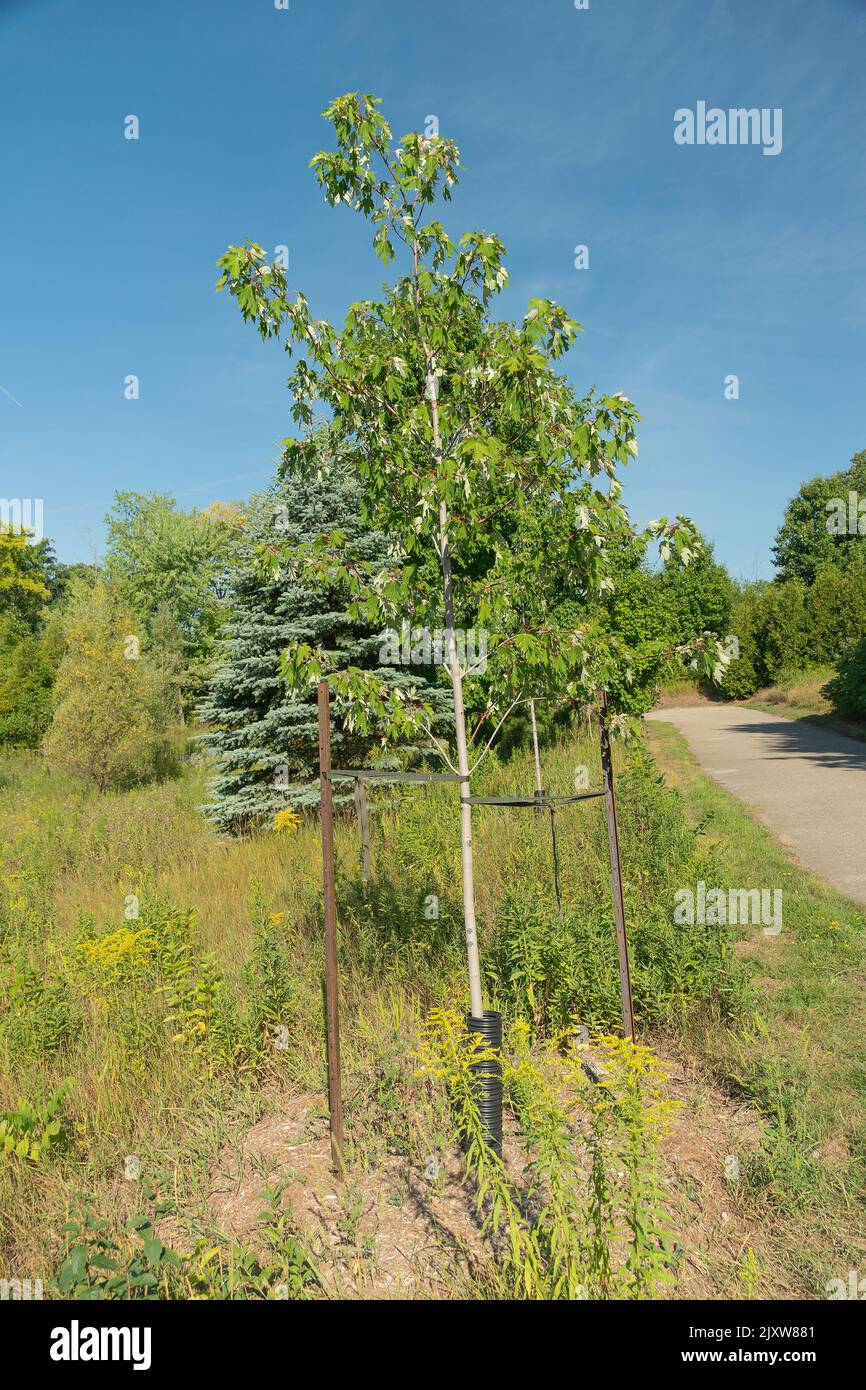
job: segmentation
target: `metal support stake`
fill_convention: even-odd
[[[541,770],[535,700],[531,699],[529,703],[530,707],[532,739],[536,785],[536,799],[539,803],[543,802],[545,794],[541,781]],[[561,917],[563,910],[558,855],[554,806],[550,803],[549,807],[551,828],[554,880],[558,911]],[[540,814],[543,806],[539,804],[536,814]]]
[[[556,812],[554,806],[550,803],[549,808],[551,831],[555,890],[559,915],[563,915],[563,906],[560,875],[560,869],[558,855],[556,823]]]
[[[546,791],[539,786],[535,792],[536,810],[535,810],[536,817],[542,815],[546,801],[549,810],[551,833],[554,882],[558,911],[562,916],[563,908],[558,853],[555,808],[551,802],[547,802]]]
[[[621,871],[610,741],[607,726],[607,694],[602,690],[599,701],[599,716],[602,770],[604,782],[607,823],[613,891],[613,900],[618,948],[624,1035],[633,1040],[635,1035],[631,984]]]
[[[370,834],[366,795],[363,778],[355,778],[355,803],[362,840],[362,877],[365,888],[370,878],[371,863]]]
[[[321,807],[320,814],[322,837],[325,941],[325,983],[327,1034],[328,1083],[332,1169],[338,1177],[342,1177],[344,1144],[339,1039],[339,988],[337,958],[337,923],[335,873],[333,800],[331,783],[327,775],[331,770],[329,691],[327,681],[320,681],[317,688]]]

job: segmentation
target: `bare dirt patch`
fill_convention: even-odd
[[[462,1184],[463,1162],[458,1149],[421,1167],[398,1155],[389,1156],[373,1171],[351,1170],[343,1183],[336,1181],[330,1167],[330,1146],[322,1098],[303,1094],[289,1102],[282,1116],[264,1118],[245,1135],[239,1147],[222,1155],[207,1204],[214,1223],[227,1235],[256,1247],[255,1232],[263,1208],[262,1188],[279,1180],[285,1184],[281,1200],[311,1251],[326,1292],[344,1298],[450,1296],[492,1257],[481,1234],[470,1191]]]
[[[207,1205],[211,1222],[226,1235],[257,1248],[256,1228],[264,1206],[263,1189],[278,1180],[284,1184],[282,1203],[310,1251],[326,1295],[341,1298],[466,1298],[496,1256],[490,1242],[482,1233],[471,1187],[463,1181],[463,1158],[458,1148],[426,1166],[392,1154],[371,1171],[354,1170],[339,1184],[330,1171],[330,1153],[324,1097],[301,1094],[281,1105],[281,1114],[260,1119],[235,1146],[225,1150],[213,1174]],[[738,1211],[737,1183],[731,1161],[760,1146],[760,1127],[753,1109],[724,1095],[693,1062],[664,1055],[672,1098],[680,1102],[670,1135],[663,1143],[661,1183],[681,1250],[677,1283],[668,1296],[676,1298],[741,1297],[738,1273],[746,1249],[755,1241],[754,1218]],[[503,1158],[519,1189],[527,1159],[508,1116]]]

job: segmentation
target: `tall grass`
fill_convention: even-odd
[[[199,816],[206,772],[190,764],[180,780],[102,796],[52,779],[34,757],[6,758],[0,773],[0,1111],[44,1107],[63,1090],[56,1135],[38,1160],[13,1155],[0,1163],[0,1269],[14,1277],[56,1277],[66,1257],[61,1228],[72,1210],[84,1235],[100,1214],[110,1214],[113,1234],[141,1216],[142,1186],[128,1177],[129,1158],[175,1213],[200,1209],[221,1147],[287,1091],[324,1091],[319,826],[309,819],[290,835],[265,830],[245,840],[222,840]],[[453,787],[436,785],[373,796],[373,878],[360,882],[357,827],[347,818],[336,826],[348,1158],[368,1167],[390,1153],[423,1158],[452,1133],[452,1117],[417,1076],[415,1054],[424,1016],[432,1007],[465,1009],[457,808]],[[558,814],[564,914],[555,912],[549,821],[531,811],[481,808],[475,822],[481,946],[490,1001],[527,1026],[533,1046],[579,1024],[605,1032],[617,1027],[618,987],[606,837],[600,802],[586,802]],[[620,798],[625,892],[634,960],[636,1008],[642,1024],[671,1024],[693,1014],[725,1017],[737,1004],[737,975],[722,938],[672,926],[673,889],[709,873],[676,796],[664,788],[639,747],[621,759]],[[578,738],[547,750],[545,778],[550,791],[571,791],[579,764],[600,781],[594,745]],[[533,784],[529,756],[520,751],[505,762],[491,762],[477,788],[491,794],[524,791]],[[164,1291],[177,1285],[164,1268],[155,1277]],[[193,1287],[207,1297],[203,1274]]]

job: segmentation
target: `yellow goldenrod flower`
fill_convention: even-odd
[[[147,927],[135,932],[127,927],[123,927],[102,937],[80,943],[78,948],[89,963],[104,968],[108,968],[132,957],[140,958],[149,954],[153,941],[152,933]]]
[[[272,828],[277,833],[283,832],[290,834],[299,828],[301,821],[301,817],[299,813],[293,809],[288,808],[277,812],[274,816]]]

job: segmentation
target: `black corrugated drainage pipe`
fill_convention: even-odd
[[[479,1078],[478,1097],[479,1110],[486,1144],[501,1158],[502,1154],[502,1113],[503,1087],[501,1062],[498,1058],[474,1063],[473,1070]],[[501,1054],[502,1036],[502,1015],[495,1011],[485,1011],[481,1020],[468,1013],[466,1019],[469,1032],[480,1035],[487,1047]]]

